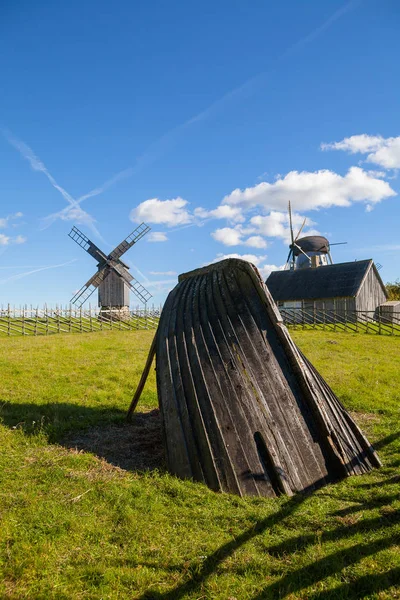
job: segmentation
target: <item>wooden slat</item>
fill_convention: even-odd
[[[289,494],[319,486],[347,475],[363,473],[380,464],[373,449],[324,380],[295,346],[269,293],[255,267],[244,261],[229,259],[216,264],[181,276],[178,284],[170,294],[161,315],[156,346],[157,382],[169,469],[176,475],[205,482],[213,489],[244,495],[274,496],[283,493]]]

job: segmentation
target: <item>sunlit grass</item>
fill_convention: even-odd
[[[213,493],[203,485],[176,479],[163,470],[141,471],[120,469],[92,452],[72,449],[68,440],[96,431],[96,437],[115,435],[116,450],[131,430],[123,419],[140,376],[154,331],[142,332],[108,332],[86,335],[4,339],[0,349],[0,395],[2,424],[0,428],[0,598],[115,599],[152,599],[207,598],[242,600],[268,598],[308,599],[353,598],[389,599],[400,597],[400,526],[399,519],[400,419],[400,338],[305,331],[293,332],[293,337],[351,411],[377,447],[385,467],[370,474],[325,487],[312,495],[273,499],[253,499]],[[144,413],[157,407],[155,376],[152,370],[137,411]],[[134,435],[146,437],[148,430],[137,428]]]

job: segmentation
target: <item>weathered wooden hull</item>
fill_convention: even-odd
[[[163,423],[168,467],[173,474],[206,483],[212,489],[244,495],[274,496],[283,493],[289,494],[310,489],[352,474],[361,474],[381,464],[373,449],[327,384],[295,346],[257,269],[245,261],[229,259],[181,276],[178,284],[168,297],[161,316],[156,343],[156,363],[158,392]]]

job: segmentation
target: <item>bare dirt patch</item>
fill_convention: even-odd
[[[141,471],[159,469],[164,470],[165,466],[164,448],[162,438],[161,421],[158,409],[145,413],[135,413],[132,423],[127,423],[120,425],[115,424],[95,427],[63,440],[63,445],[68,448],[92,453],[105,460],[110,464],[128,471]]]

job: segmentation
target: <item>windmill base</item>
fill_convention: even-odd
[[[131,318],[129,308],[128,306],[123,306],[119,307],[101,307],[98,318],[99,321],[107,322],[114,321],[127,321]]]

